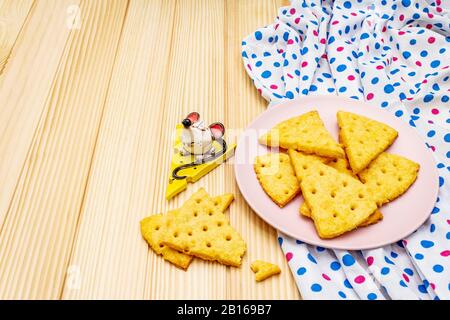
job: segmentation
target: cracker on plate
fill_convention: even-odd
[[[254,168],[257,178],[263,189],[276,204],[281,207],[285,206],[289,202],[300,192],[300,185],[296,177],[288,155],[283,153],[268,153],[268,154],[256,157],[255,159]]]
[[[394,142],[398,135],[396,130],[385,124],[354,113],[339,111],[337,114],[340,141],[344,146],[353,173],[357,174],[369,165],[369,163],[390,146]]]

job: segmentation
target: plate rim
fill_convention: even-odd
[[[415,226],[412,230],[401,234],[394,240],[387,240],[380,244],[379,243],[372,245],[352,247],[337,245],[339,246],[328,245],[307,239],[302,238],[295,235],[278,224],[271,221],[263,214],[261,214],[247,198],[248,195],[242,191],[243,187],[238,170],[238,164],[234,161],[234,168],[235,178],[240,192],[246,202],[252,210],[255,213],[268,224],[280,232],[293,238],[308,244],[331,249],[346,250],[364,250],[378,248],[397,242],[404,239],[413,233],[425,223],[430,216],[437,199],[439,191],[439,186],[438,182],[439,176],[436,166],[436,160],[427,147],[427,156],[433,163],[433,171],[429,173],[434,175],[435,187],[433,192],[435,200],[428,209],[429,214],[415,224]],[[311,96],[298,97],[291,100],[281,102],[273,107],[269,107],[257,116],[247,125],[245,129],[240,135],[237,145],[235,155],[239,154],[243,139],[245,139],[245,133],[268,113],[272,113],[276,109],[282,107],[286,104],[291,104],[295,103],[302,104],[306,104],[321,99],[335,99],[363,105],[368,105],[383,113],[385,113],[390,117],[394,116],[386,110],[380,108],[370,102],[353,99],[347,97],[331,95],[315,95]],[[411,128],[405,123],[399,120],[401,124],[407,128],[417,136],[425,145],[425,141],[417,131]],[[341,109],[345,110],[345,106]],[[325,241],[328,239],[320,239]]]

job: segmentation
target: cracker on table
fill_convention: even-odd
[[[255,159],[254,168],[257,178],[263,189],[276,204],[281,207],[285,206],[288,203],[300,192],[300,185],[296,177],[288,155],[283,153],[268,153],[268,154],[256,157]]]
[[[306,153],[319,155],[320,156],[334,158],[341,158],[345,156],[343,148],[333,138],[324,125],[317,111],[310,111],[300,116],[289,119],[278,124],[258,139],[260,143],[272,147],[281,147],[285,149],[295,149]]]
[[[217,261],[223,264],[237,267],[241,264],[243,256],[246,250],[246,245],[239,233],[232,228],[221,207],[214,205],[214,201],[203,188],[194,193],[190,198],[183,206],[167,215],[165,230],[162,243],[178,251],[204,259]]]
[[[352,171],[356,174],[366,168],[372,160],[384,151],[394,142],[398,135],[396,130],[385,124],[354,113],[339,111],[337,114],[340,141],[344,146]]]

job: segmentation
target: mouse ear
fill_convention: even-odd
[[[194,123],[198,121],[200,117],[199,113],[195,112],[192,112],[187,115],[186,119],[188,119],[192,122],[190,123]]]
[[[218,122],[211,124],[209,127],[213,136],[216,140],[221,138],[223,137],[225,132],[225,128],[223,124]]]

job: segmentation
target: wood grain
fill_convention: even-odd
[[[53,88],[45,108],[48,112],[38,128],[38,136],[31,147],[31,156],[24,168],[6,220],[0,235],[0,294],[2,298],[36,298],[45,299],[58,298],[61,291],[72,246],[89,170],[115,57],[111,52],[115,52],[119,41],[128,1],[99,1],[82,2],[81,7],[83,18],[81,29],[71,32],[56,75]]]
[[[79,0],[23,0],[13,6],[12,0],[0,0],[0,38],[5,47],[0,47],[0,62],[8,60],[0,79],[0,215],[0,298],[71,299],[298,299],[299,295],[276,238],[276,231],[257,217],[243,200],[235,183],[232,161],[217,168],[171,201],[165,201],[165,194],[175,125],[190,111],[198,111],[207,122],[223,121],[228,129],[227,141],[235,141],[239,132],[257,115],[265,110],[267,103],[259,97],[243,67],[240,52],[241,40],[257,28],[273,21],[280,6],[287,5],[288,0]],[[150,251],[140,235],[139,222],[143,217],[178,207],[201,186],[213,195],[231,191],[237,196],[227,213],[233,225],[243,236],[249,246],[242,265],[237,269],[195,259],[187,272],[181,271]],[[282,274],[257,284],[248,265],[255,259],[264,259],[282,266]],[[82,15],[79,24],[72,22],[74,9]]]
[[[16,41],[20,31],[33,5],[33,0],[1,0],[0,3],[0,75],[2,73],[10,55],[12,49]]]

